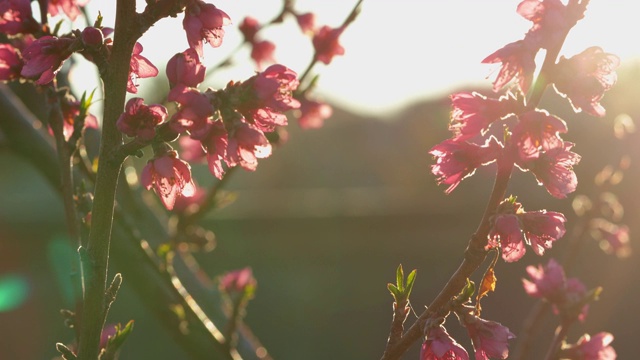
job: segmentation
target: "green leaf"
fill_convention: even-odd
[[[134,321],[130,320],[125,327],[121,329],[121,324],[116,325],[116,333],[108,339],[107,344],[105,348],[101,353],[99,359],[102,360],[112,360],[116,359],[116,355],[119,350],[122,346],[124,342],[133,330]]]
[[[411,293],[415,280],[417,274],[417,270],[415,268],[414,271],[413,269],[409,275],[408,274],[406,288],[404,292],[407,299],[408,299]]]
[[[475,292],[475,283],[467,278],[466,280],[467,282],[466,284],[458,295],[455,300],[461,304],[465,303],[466,302],[472,297]]]
[[[402,292],[404,292],[404,283],[403,285],[404,279],[404,275],[402,266],[401,263],[397,269],[396,276],[396,284],[398,289]]]
[[[399,297],[401,296],[401,292],[399,290],[394,284],[388,283],[387,286],[388,289],[391,293],[394,298],[394,299],[397,303]]]
[[[103,17],[100,11],[99,11],[98,15],[94,23],[93,27],[97,28],[101,28],[102,26]]]
[[[93,89],[91,93],[87,96],[86,90],[83,94],[80,101],[80,114],[86,116],[88,109],[93,103],[93,98],[97,89]]]

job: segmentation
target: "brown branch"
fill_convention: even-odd
[[[487,253],[484,248],[486,244],[491,225],[490,220],[499,204],[504,198],[514,164],[510,161],[502,161],[499,158],[496,178],[493,189],[482,219],[478,228],[470,240],[464,255],[462,263],[435,299],[413,324],[396,345],[387,347],[381,360],[399,359],[416,340],[423,336],[423,326],[429,318],[439,313],[449,302],[453,297],[457,295],[466,284],[467,280],[484,261]]]

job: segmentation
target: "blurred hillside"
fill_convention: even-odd
[[[238,195],[236,202],[206,218],[207,224],[217,235],[218,247],[211,253],[197,255],[212,276],[233,268],[252,266],[259,283],[257,297],[250,303],[247,321],[276,359],[378,359],[383,350],[391,317],[391,299],[386,288],[400,262],[408,269],[418,268],[418,280],[411,300],[418,314],[433,297],[459,263],[466,243],[479,221],[492,185],[493,167],[483,168],[447,196],[430,173],[429,148],[448,137],[449,99],[435,99],[416,104],[390,118],[366,118],[337,109],[321,130],[303,131],[291,123],[289,141],[269,158],[261,161],[256,173],[236,172],[227,188]],[[21,306],[2,314],[0,353],[16,359],[46,359],[54,355],[53,343],[72,336],[55,312],[67,302],[59,278],[66,271],[57,264],[64,255],[56,247],[64,230],[61,206],[53,192],[32,167],[11,153],[5,141],[0,141],[0,164],[11,171],[0,171],[0,274],[13,274],[28,280],[27,298]],[[619,70],[619,82],[602,101],[609,114],[601,120],[573,112],[567,103],[550,89],[543,100],[544,108],[568,121],[569,133],[564,138],[577,144],[574,150],[584,157],[576,169],[580,183],[576,193],[589,194],[594,190],[593,177],[606,164],[617,164],[622,155],[630,155],[632,164],[623,182],[614,189],[625,206],[625,222],[631,227],[632,245],[637,249],[640,199],[636,187],[640,182],[639,131],[619,141],[614,135],[614,119],[621,114],[640,120],[640,65],[635,64]],[[635,301],[640,295],[640,286],[633,275],[640,271],[637,253],[622,261],[603,254],[591,240],[582,248],[581,261],[573,276],[579,276],[588,287],[605,286],[601,301],[592,305],[587,323],[573,328],[570,341],[585,332],[610,331],[616,336],[614,345],[621,359],[635,358],[635,335],[640,329]],[[184,355],[135,296],[125,278],[124,288],[109,318],[114,323],[136,318],[136,329],[124,349],[122,359],[182,359]],[[527,309],[535,302],[524,295],[520,281],[526,265],[548,261],[529,252],[519,264],[498,263],[498,289],[484,304],[484,316],[503,323],[517,334]],[[528,210],[547,209],[566,213],[570,229],[575,220],[569,200],[555,200],[526,173],[515,173],[510,190]],[[203,185],[212,180],[205,166],[194,166],[194,172]],[[466,347],[468,342],[452,318],[446,325]],[[552,320],[548,317],[546,335],[536,346],[542,347],[551,337]],[[564,245],[561,239],[548,254],[561,258]]]

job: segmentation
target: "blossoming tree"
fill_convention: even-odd
[[[109,269],[130,269],[123,277],[135,283],[140,296],[191,357],[201,359],[271,358],[242,320],[257,283],[250,268],[229,271],[217,280],[218,290],[203,301],[197,302],[182,283],[206,276],[186,247],[206,248],[214,236],[197,222],[222,200],[219,191],[237,168],[255,172],[261,159],[269,157],[286,137],[283,129],[293,117],[302,128],[318,128],[331,114],[330,106],[312,97],[318,75],[313,76],[316,63],[329,64],[345,51],[338,40],[358,15],[362,0],[358,1],[339,27],[317,26],[313,13],[299,13],[293,0],[285,0],[276,18],[263,24],[251,16],[239,21],[212,3],[201,0],[148,0],[142,10],[131,0],[116,0],[115,5],[115,19],[89,19],[82,0],[0,0],[0,80],[15,86],[26,86],[41,97],[42,116],[38,120],[7,85],[1,85],[2,110],[9,115],[0,124],[16,151],[22,153],[58,188],[64,204],[67,232],[78,255],[76,308],[62,310],[67,324],[75,330],[75,342],[55,344],[62,359],[115,359],[134,324],[105,326],[111,304],[116,300],[123,276],[120,272],[108,279]],[[615,84],[619,58],[595,46],[571,57],[559,57],[566,35],[584,17],[589,0],[522,0],[516,12],[533,24],[524,37],[488,55],[482,63],[501,64],[492,89],[501,95],[487,96],[474,91],[451,94],[450,137],[428,151],[436,159],[430,170],[450,194],[479,168],[495,162],[495,183],[480,223],[468,243],[462,263],[433,301],[405,332],[404,324],[411,312],[409,297],[416,281],[415,270],[406,277],[401,265],[397,270],[396,283],[387,285],[394,299],[392,324],[382,359],[399,359],[413,343],[422,342],[420,359],[470,359],[467,349],[450,335],[444,324],[453,313],[466,330],[475,359],[506,359],[517,333],[497,322],[483,318],[481,300],[497,287],[495,264],[500,258],[507,263],[520,261],[528,250],[542,257],[567,233],[567,219],[560,211],[528,210],[506,189],[515,168],[529,173],[555,198],[563,199],[576,190],[578,180],[572,168],[582,159],[573,149],[578,146],[562,138],[569,131],[565,121],[541,108],[541,95],[551,85],[577,111],[600,117],[606,113],[600,99]],[[614,359],[613,335],[605,332],[584,336],[567,344],[568,328],[587,317],[590,304],[603,289],[589,289],[578,279],[565,275],[574,260],[570,255],[563,263],[550,258],[545,265],[528,266],[523,291],[542,302],[532,312],[531,319],[550,308],[558,317],[558,327],[545,359]],[[161,70],[145,56],[141,36],[166,17],[181,17],[186,49],[170,57],[164,69],[170,88],[161,103],[151,103],[136,94],[148,78],[157,77]],[[257,72],[244,80],[230,79],[225,87],[201,89],[210,73],[223,69],[229,58],[212,67],[205,59],[205,47],[219,48],[224,42],[225,31],[237,23]],[[295,20],[313,48],[308,67],[301,75],[274,60],[276,44],[265,38],[262,29]],[[101,81],[104,113],[92,115],[95,93],[73,94],[68,88],[68,69],[79,55],[93,63]],[[588,224],[612,254],[627,251],[628,227],[594,216]],[[190,164],[204,161],[216,182],[208,190],[196,185]],[[141,190],[152,192],[171,219],[165,225],[141,194]],[[152,153],[138,170],[139,188],[121,169],[131,169],[132,157],[144,157],[144,151]],[[517,358],[525,359],[534,333],[531,325],[515,352]],[[468,279],[490,258],[478,287]],[[541,49],[546,54],[537,74],[536,57]],[[188,275],[179,274],[175,264],[182,264],[191,271]],[[50,134],[44,135],[33,124],[46,124]],[[146,238],[161,238],[161,245],[153,248]],[[63,19],[57,23],[50,22],[55,15]]]
[[[153,274],[148,278],[132,276],[161,318],[165,319],[187,352],[198,358],[239,358],[241,352],[264,358],[264,350],[257,341],[237,334],[247,301],[251,298],[255,284],[250,268],[231,272],[220,280],[220,297],[228,300],[221,310],[226,323],[224,333],[185,289],[173,268],[174,249],[182,242],[195,242],[205,246],[212,233],[197,226],[195,220],[214,207],[218,188],[235,168],[256,171],[259,159],[270,156],[280,128],[288,124],[286,113],[294,109],[302,127],[319,127],[331,112],[328,105],[313,99],[311,95],[316,79],[309,78],[317,61],[329,64],[334,56],[345,53],[339,42],[340,35],[355,19],[360,7],[359,1],[340,27],[316,26],[314,13],[298,13],[293,1],[285,1],[280,12],[272,21],[262,24],[248,16],[239,28],[259,72],[244,81],[231,81],[222,89],[198,89],[208,74],[203,52],[206,45],[216,48],[222,45],[226,28],[232,25],[232,18],[216,5],[200,0],[170,0],[148,1],[144,9],[137,9],[135,1],[125,0],[115,2],[115,19],[106,19],[99,15],[93,22],[83,8],[87,1],[66,0],[56,1],[7,0],[0,2],[0,81],[32,84],[44,96],[47,116],[39,120],[48,125],[55,140],[57,166],[43,169],[50,181],[61,188],[69,235],[78,250],[81,276],[77,283],[80,290],[76,308],[63,311],[69,325],[76,330],[76,344],[57,343],[57,348],[64,359],[113,359],[134,325],[103,328],[111,304],[115,299],[123,277],[119,272],[108,283],[109,255],[112,246],[117,253],[131,250],[145,263],[135,272]],[[134,96],[125,101],[127,93],[137,95],[141,80],[157,76],[160,71],[144,54],[144,47],[137,40],[162,18],[182,16],[186,50],[171,57],[165,67],[170,89],[163,104],[147,104],[143,98]],[[140,173],[140,183],[144,188],[154,191],[164,208],[175,213],[179,221],[171,228],[166,228],[146,209],[148,220],[132,225],[128,220],[137,205],[120,178],[122,166],[132,156],[142,156],[147,147],[154,153]],[[274,63],[275,43],[258,39],[261,29],[290,20],[297,21],[304,35],[309,36],[314,50],[308,67],[302,76],[283,65]],[[104,107],[100,126],[88,108],[96,101],[93,93],[75,97],[62,84],[67,83],[68,70],[63,66],[76,56],[82,56],[93,63],[102,80]],[[34,116],[3,86],[3,96],[11,115],[2,128],[10,136],[43,144],[33,162],[40,165],[48,161],[51,154],[33,127],[28,125]],[[212,174],[220,181],[203,196],[192,178],[190,165],[170,143],[179,139],[189,162],[205,159]],[[148,251],[148,244],[140,234],[153,227],[169,245],[156,253]],[[177,303],[183,307],[190,330],[184,333],[166,312]],[[94,146],[84,133],[100,127],[100,151],[94,160],[85,150]],[[113,237],[129,239],[129,244],[121,247],[112,241]],[[49,23],[53,16],[63,17],[57,24]],[[79,18],[86,22],[85,28],[76,28]],[[229,62],[223,60],[214,71]],[[69,33],[60,30],[71,25]]]
[[[497,170],[494,186],[484,214],[476,231],[469,240],[463,262],[440,293],[407,331],[403,333],[403,324],[409,313],[408,298],[415,280],[415,271],[408,276],[406,287],[402,267],[398,269],[397,283],[388,285],[394,299],[394,318],[383,359],[398,359],[413,341],[423,338],[421,359],[470,359],[467,351],[446,332],[443,323],[454,312],[471,339],[476,359],[506,359],[509,355],[508,343],[515,338],[515,333],[499,323],[481,318],[481,299],[495,289],[497,281],[494,267],[499,255],[506,262],[515,262],[522,258],[528,247],[536,254],[541,256],[566,234],[564,214],[548,210],[526,211],[514,196],[504,197],[514,167],[533,174],[537,182],[555,198],[564,198],[576,190],[577,178],[572,168],[582,157],[571,150],[576,145],[561,138],[569,130],[563,120],[538,107],[543,93],[552,84],[556,91],[570,102],[576,112],[584,111],[594,117],[606,114],[600,100],[616,81],[615,71],[620,59],[594,46],[570,58],[557,57],[570,30],[583,17],[589,1],[573,0],[564,3],[559,0],[523,0],[517,7],[518,14],[531,21],[532,26],[523,39],[510,43],[485,58],[482,63],[500,63],[501,67],[493,84],[496,93],[507,87],[506,93],[498,98],[467,92],[453,94],[450,127],[453,136],[430,149],[436,162],[431,168],[439,183],[447,185],[446,192],[450,193],[480,167],[495,162]],[[614,337],[607,333],[599,333],[592,338],[586,335],[573,345],[565,344],[568,328],[578,320],[585,321],[589,302],[595,299],[602,289],[589,290],[576,278],[567,279],[562,266],[551,258],[546,267],[528,267],[529,280],[522,280],[526,291],[531,296],[544,299],[561,318],[545,359],[613,359],[617,356],[610,344]],[[490,253],[494,256],[477,289],[469,278],[482,264]],[[544,61],[536,77],[536,56],[540,50],[545,50]],[[519,351],[518,358],[527,357],[526,351]],[[502,127],[502,131],[489,132],[497,127]]]

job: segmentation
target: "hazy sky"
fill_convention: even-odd
[[[330,66],[318,65],[315,70],[322,74],[316,94],[351,110],[379,115],[395,110],[407,104],[432,95],[445,94],[464,83],[491,84],[486,78],[497,67],[479,63],[483,58],[509,42],[521,39],[531,24],[514,12],[520,0],[481,1],[477,0],[364,0],[363,9],[357,21],[343,34],[342,42],[347,54],[335,58]],[[592,0],[585,18],[571,31],[562,53],[570,56],[594,45],[602,46],[605,51],[617,54],[625,61],[640,56],[640,45],[633,37],[637,32],[635,22],[637,3],[626,0]],[[301,33],[292,18],[285,23],[265,30],[260,36],[277,43],[276,57],[279,62],[299,72],[306,68],[312,49],[309,41]],[[179,18],[163,20],[140,39],[145,48],[144,54],[161,68],[168,57],[187,48],[186,38]],[[264,21],[272,18],[281,7],[281,0],[220,0],[211,2],[229,14],[234,24],[238,25],[247,14]],[[315,11],[319,25],[338,26],[348,14],[356,0],[298,0],[297,7],[302,11]],[[221,48],[205,48],[205,64],[214,64],[237,46],[242,39],[236,30],[229,28]],[[229,80],[243,80],[253,73],[252,63],[233,68],[231,73],[221,73],[216,84],[221,87]],[[248,58],[249,49],[237,53],[241,61]],[[113,10],[104,8],[102,12],[107,18]],[[139,1],[139,10],[143,7],[145,1]],[[99,9],[99,1],[94,1],[94,7]],[[146,84],[141,80],[141,89]]]

